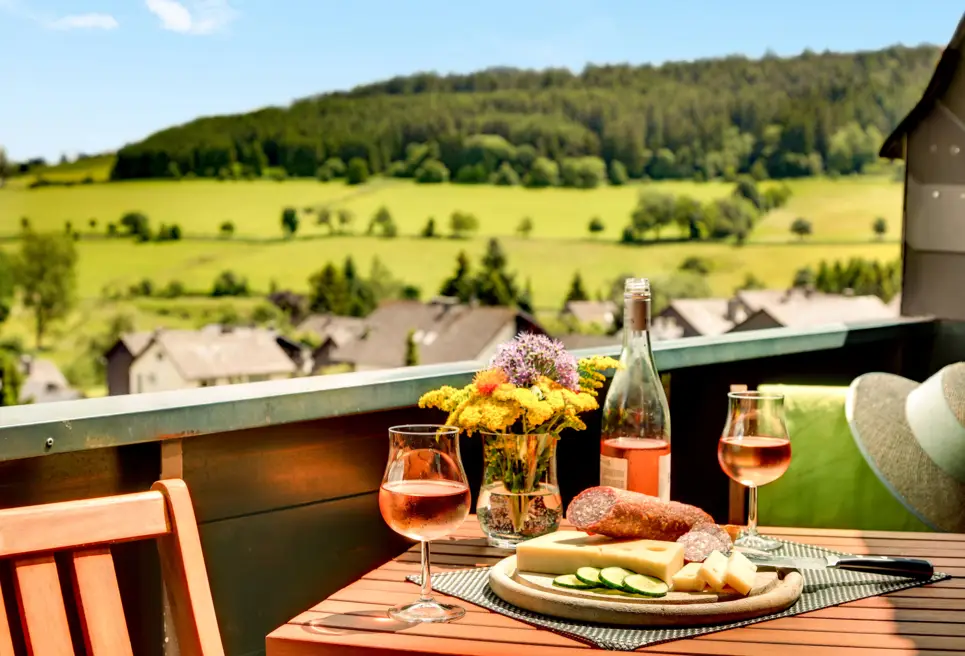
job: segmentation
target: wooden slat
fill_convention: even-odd
[[[266,640],[267,656],[385,656],[401,654],[457,655],[474,656],[506,656],[510,654],[524,653],[528,656],[577,656],[589,653],[585,646],[574,647],[519,644],[515,645],[501,642],[420,636],[397,633],[388,638],[385,633],[371,632],[326,632],[300,625],[286,624],[270,634]]]
[[[73,656],[74,652],[56,564],[52,555],[43,555],[14,561],[14,576],[16,581],[18,604],[28,653],[38,656]]]
[[[182,656],[225,656],[222,645],[205,567],[196,520],[187,487],[182,480],[173,479],[156,482],[152,488],[161,492],[167,505],[171,528],[170,533],[158,539],[158,546],[164,580],[177,633],[179,650]]]
[[[2,589],[0,589],[0,656],[14,656],[14,651],[12,635]]]
[[[75,598],[81,622],[88,656],[133,656],[111,551],[106,547],[96,547],[71,554]]]
[[[384,623],[385,607],[412,600],[418,589],[404,578],[419,571],[417,548],[413,548],[362,577],[277,630],[268,638],[268,656],[425,654],[461,654],[485,656],[517,652],[528,656],[588,653],[583,644],[558,644],[561,636],[445,595],[436,595],[440,601],[462,605],[468,612],[461,621],[449,624],[407,628],[401,633]],[[930,585],[736,629],[648,647],[642,651],[663,654],[707,654],[723,656],[845,656],[950,654],[965,651],[965,578],[957,578]],[[965,574],[965,542],[953,538],[930,542],[906,533],[786,529],[785,535],[796,541],[818,543],[856,553],[926,557],[943,571]],[[491,565],[507,555],[507,551],[490,547],[482,539],[474,517],[470,517],[453,538],[433,544],[433,571],[454,571],[468,567]]]
[[[31,553],[53,551],[81,545],[152,538],[168,532],[162,496],[157,491],[126,495],[0,510],[0,558]]]

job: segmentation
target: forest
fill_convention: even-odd
[[[207,117],[161,131],[119,150],[112,179],[204,177],[226,179],[265,177],[345,177],[359,183],[373,173],[414,178],[418,181],[587,187],[636,179],[734,179],[743,172],[759,179],[860,173],[875,160],[883,138],[915,103],[931,75],[940,51],[933,46],[897,47],[851,54],[807,52],[787,59],[769,55],[757,60],[739,56],[659,65],[590,65],[578,74],[565,69],[542,70],[492,69],[466,75],[416,74],[240,115]]]

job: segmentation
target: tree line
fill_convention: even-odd
[[[354,161],[355,177],[379,173],[411,177],[427,182],[443,181],[581,185],[630,178],[733,178],[742,173],[774,178],[805,176],[824,171],[839,175],[860,172],[874,159],[883,137],[912,107],[930,77],[939,53],[937,47],[896,47],[850,54],[805,52],[796,57],[751,59],[738,56],[656,66],[587,66],[583,71],[495,69],[464,75],[418,74],[244,114],[203,118],[156,133],[119,151],[112,178],[316,176],[326,179],[347,175]]]

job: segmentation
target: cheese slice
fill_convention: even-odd
[[[749,594],[755,583],[757,567],[742,554],[735,550],[731,554],[727,564],[727,569],[725,577],[726,583],[745,596]]]
[[[728,565],[728,559],[719,551],[715,550],[707,557],[701,566],[699,573],[702,578],[709,586],[714,591],[721,591],[726,583],[725,579]]]
[[[673,576],[683,567],[683,547],[679,543],[648,540],[617,540],[598,535],[591,536],[584,532],[572,531],[559,531],[519,543],[516,548],[517,566],[520,571],[537,572],[551,574],[571,574],[581,567],[622,567],[636,573],[652,576],[671,584]]]
[[[673,585],[673,590],[679,592],[698,592],[703,590],[705,583],[700,574],[702,563],[694,562],[687,564],[672,577]]]

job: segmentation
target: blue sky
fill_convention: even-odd
[[[526,67],[564,66],[578,71],[585,63],[658,62],[741,53],[757,57],[769,49],[783,55],[803,51],[872,49],[892,44],[946,43],[962,13],[961,0],[882,3],[871,0],[810,0],[806,2],[747,0],[552,0],[489,0],[485,2],[403,0],[0,0],[0,43],[7,57],[0,71],[0,141],[14,158],[112,150],[164,127],[204,115],[244,111],[419,70],[466,72],[499,64]]]

